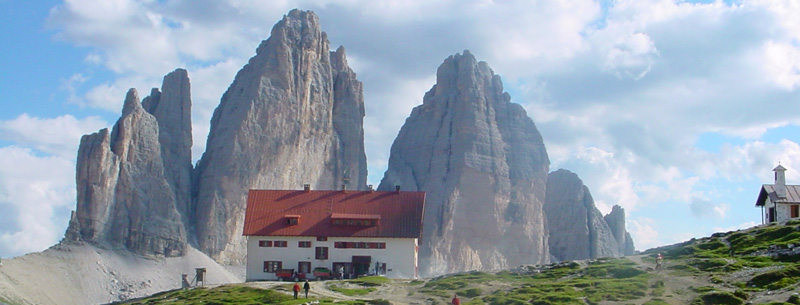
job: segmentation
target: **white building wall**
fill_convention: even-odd
[[[791,208],[792,204],[785,203],[777,204],[773,202],[768,198],[765,201],[764,210],[765,218],[769,213],[769,208],[775,208],[775,216],[777,218],[772,221],[774,222],[782,222],[787,221],[791,219]]]
[[[777,204],[776,213],[776,217],[778,222],[781,222],[786,221],[790,219],[790,205],[786,204]]]
[[[351,263],[353,256],[371,256],[371,270],[373,270],[376,262],[386,263],[386,276],[392,278],[415,278],[417,269],[417,239],[409,238],[348,238],[330,237],[325,241],[317,241],[315,237],[284,237],[262,236],[247,236],[247,258],[246,281],[267,280],[276,280],[277,278],[274,273],[265,273],[263,267],[264,261],[282,261],[282,269],[298,269],[298,263],[302,261],[311,262],[311,268],[324,267],[333,270],[333,263]],[[341,249],[333,247],[335,242],[376,242],[385,243],[385,249]],[[287,247],[259,247],[259,240],[276,241],[287,241]],[[328,247],[328,260],[315,260],[315,252],[317,247]],[[307,241],[312,243],[310,248],[298,248],[298,241]],[[309,279],[313,279],[313,275],[309,274]]]

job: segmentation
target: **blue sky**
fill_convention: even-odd
[[[589,188],[600,210],[606,214],[615,203],[626,208],[628,225],[639,250],[761,223],[754,201],[761,184],[772,182],[772,170],[779,162],[788,168],[787,182],[800,185],[800,20],[800,1],[745,0],[688,2],[667,0],[571,1],[263,1],[113,0],[24,1],[0,0],[0,104],[0,258],[43,250],[61,239],[75,201],[75,157],[80,136],[112,125],[119,116],[126,89],[137,88],[142,96],[160,85],[162,76],[178,67],[187,68],[192,83],[194,155],[197,159],[204,149],[211,114],[236,73],[255,52],[255,48],[282,16],[294,7],[316,11],[333,47],[345,46],[350,64],[364,85],[366,105],[365,133],[370,183],[378,184],[385,169],[390,145],[410,111],[434,83],[436,68],[447,56],[469,49],[479,60],[486,61],[502,79],[514,102],[523,105],[543,135],[553,169],[564,168],[577,173]]]

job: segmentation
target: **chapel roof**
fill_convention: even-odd
[[[764,184],[761,189],[755,206],[764,206],[766,203],[766,199],[769,198],[771,202],[782,203],[800,204],[800,185],[786,185],[786,198],[779,198],[776,193],[774,184]]]

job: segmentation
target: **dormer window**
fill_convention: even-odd
[[[300,215],[287,215],[284,217],[286,221],[287,226],[288,225],[295,225],[299,224]]]
[[[331,224],[334,226],[340,226],[363,227],[371,227],[379,225],[380,215],[366,214],[345,214],[335,213],[331,215]]]

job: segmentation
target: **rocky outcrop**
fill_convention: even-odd
[[[548,175],[545,204],[544,209],[548,224],[550,253],[559,261],[621,256],[623,253],[620,248],[618,241],[601,213],[596,207],[589,190],[575,173],[560,168]],[[624,220],[622,229],[624,233]]]
[[[176,206],[183,217],[183,222],[188,225],[191,221],[189,217],[191,197],[191,173],[193,168],[191,154],[191,148],[193,144],[191,121],[191,100],[190,83],[187,70],[177,69],[164,77],[162,85],[163,93],[157,88],[153,88],[150,95],[142,101],[143,108],[155,117],[158,123],[159,137],[162,159],[164,166],[164,175],[175,193],[176,201]]]
[[[609,226],[614,237],[618,243],[620,252],[624,255],[631,255],[635,254],[635,248],[633,240],[626,228],[625,212],[623,208],[617,205],[614,205],[610,213],[603,218]]]
[[[314,189],[336,189],[347,183],[349,188],[362,189],[366,184],[366,160],[363,144],[363,123],[364,110],[361,84],[347,65],[344,48],[330,53],[326,34],[320,30],[318,18],[313,12],[293,10],[274,26],[270,37],[257,48],[256,54],[237,74],[233,82],[222,97],[220,104],[213,114],[206,150],[194,172],[194,182],[196,233],[200,249],[219,261],[228,263],[241,262],[246,254],[242,233],[247,191],[251,189],[295,189],[309,183]]]
[[[162,86],[164,94],[155,89],[145,104],[147,112],[140,101],[135,89],[128,90],[121,116],[109,134],[108,128],[82,137],[78,153],[76,178],[77,188],[77,207],[64,238],[69,241],[83,240],[93,244],[115,248],[126,248],[135,253],[147,255],[181,256],[185,253],[187,242],[186,224],[183,216],[189,201],[189,190],[187,183],[191,168],[191,139],[189,83],[185,70],[177,70],[167,76]]]
[[[545,263],[549,261],[546,221],[542,211],[549,161],[541,136],[532,121],[521,106],[510,102],[510,94],[503,92],[502,81],[485,62],[477,62],[471,53],[466,51],[446,59],[437,72],[437,83],[425,94],[422,105],[415,107],[393,143],[388,168],[378,189],[391,190],[398,184],[405,190],[426,192],[423,235],[420,247],[420,271],[424,276],[468,270],[501,268],[523,264]]]

